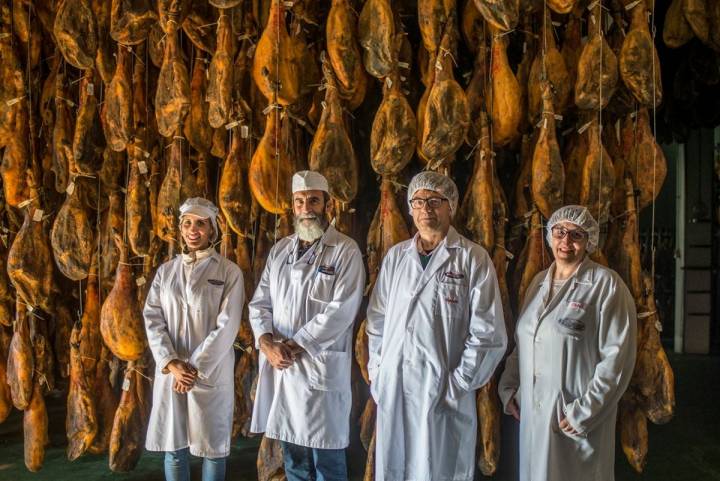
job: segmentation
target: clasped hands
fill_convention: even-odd
[[[273,339],[272,335],[268,333],[260,337],[259,342],[260,349],[274,369],[283,370],[291,367],[299,355],[303,353],[304,349],[293,340],[277,341]]]
[[[190,391],[194,386],[197,379],[198,373],[197,369],[189,363],[176,359],[169,362],[166,367],[174,377],[173,390],[178,393],[184,394]]]

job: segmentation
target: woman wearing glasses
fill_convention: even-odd
[[[555,260],[549,269],[538,274],[528,288],[518,321],[515,335],[516,347],[508,358],[498,388],[505,412],[520,421],[520,481],[592,480],[612,481],[614,477],[615,431],[617,404],[628,384],[634,367],[636,351],[636,313],[632,295],[617,273],[590,260],[588,255],[598,247],[599,225],[585,207],[569,205],[556,211],[547,223],[547,238]]]

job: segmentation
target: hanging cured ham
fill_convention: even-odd
[[[70,357],[70,376],[67,403],[68,407],[66,419],[66,432],[68,440],[67,454],[68,460],[73,461],[86,452],[92,443],[97,433],[98,427],[92,386],[83,368],[83,359],[80,353],[81,333],[81,327],[78,323],[73,329],[70,341],[71,350]]]
[[[619,69],[622,80],[638,102],[644,106],[651,107],[657,107],[662,99],[662,86],[660,73],[661,69],[659,59],[647,24],[646,9],[645,1],[642,1],[631,10],[631,23],[630,30],[624,40],[619,57]]]
[[[372,167],[374,171],[381,175],[396,175],[405,168],[412,158],[416,148],[417,140],[416,119],[413,111],[402,91],[399,74],[389,76],[385,83],[383,100],[375,115],[372,127],[370,145],[370,154]]]
[[[8,351],[7,370],[7,380],[13,405],[20,410],[26,410],[30,404],[33,393],[33,378],[35,370],[35,363],[32,345],[30,339],[30,329],[28,315],[24,305],[19,300],[16,309],[16,323]]]
[[[549,219],[553,212],[563,205],[564,170],[556,135],[554,110],[550,85],[546,81],[543,94],[543,112],[540,131],[533,155],[532,168],[532,197],[542,216]]]
[[[283,120],[281,130],[281,111],[276,108],[271,108],[266,121],[265,132],[253,155],[248,174],[250,188],[253,196],[266,211],[277,214],[281,214],[290,209],[291,179],[294,172],[294,160],[286,149],[285,138],[290,125],[287,120]]]
[[[59,72],[56,78],[55,89],[55,122],[52,129],[52,170],[55,176],[55,190],[58,192],[65,192],[68,184],[70,166],[73,162],[73,132],[75,120],[73,107],[75,104],[69,99],[69,95],[66,87],[67,79],[65,75]]]
[[[366,71],[376,78],[383,78],[391,73],[397,62],[394,49],[395,41],[395,23],[391,6],[389,0],[366,0],[360,15],[358,25],[358,36],[359,42],[364,51],[363,60]]]
[[[481,472],[486,476],[492,476],[496,471],[499,463],[500,453],[500,402],[497,396],[497,382],[493,376],[489,382],[477,391],[476,397],[478,420],[478,456],[477,465]]]
[[[167,137],[174,135],[184,120],[190,108],[190,87],[187,69],[181,55],[178,45],[178,33],[174,28],[166,33],[165,42],[165,48],[162,66],[158,78],[154,104],[158,131],[162,136]]]
[[[518,22],[519,16],[519,0],[472,0],[477,8],[489,25],[501,32],[506,32],[515,28]]]
[[[437,54],[444,36],[449,29],[448,28],[455,20],[455,0],[418,0],[418,20],[422,41],[426,50],[432,54]]]
[[[209,102],[206,102],[208,78],[207,61],[201,54],[198,54],[195,60],[192,76],[190,90],[190,109],[184,124],[184,134],[190,145],[199,152],[206,153],[210,152],[212,145],[213,130],[208,122],[209,110]]]
[[[625,121],[628,125],[626,129],[631,135],[627,146],[629,154],[626,159],[625,167],[633,180],[633,184],[639,191],[638,205],[640,210],[651,204],[658,196],[667,175],[667,162],[663,152],[653,136],[650,123],[649,113],[647,109],[640,109],[633,121],[632,116],[628,116]]]
[[[234,77],[233,59],[236,48],[229,14],[221,13],[217,22],[217,49],[212,58],[209,69],[209,80],[207,92],[208,110],[208,122],[212,128],[218,128],[229,122],[232,112],[232,93]]]
[[[285,23],[285,6],[281,0],[272,0],[267,24],[258,42],[254,57],[252,73],[256,86],[270,103],[276,102],[282,105],[288,105],[296,103],[300,98],[303,80],[302,76],[303,68],[302,63],[305,58],[304,52],[307,47],[295,36],[290,36]]]
[[[247,235],[250,222],[251,198],[246,181],[251,149],[249,139],[243,137],[237,128],[231,131],[231,145],[223,165],[218,188],[218,203],[228,225],[236,234],[243,236]]]
[[[577,80],[575,84],[575,103],[580,109],[595,110],[605,107],[616,88],[618,77],[617,60],[614,53],[604,38],[601,22],[602,16],[601,5],[599,1],[597,6],[590,15],[590,38],[583,48],[579,61]]]
[[[691,40],[695,36],[693,30],[685,17],[684,8],[685,0],[672,0],[666,12],[663,27],[663,40],[666,45],[671,48],[679,48]]]
[[[587,155],[583,163],[580,193],[580,204],[587,206],[593,216],[599,223],[607,222],[609,214],[615,180],[612,159],[602,144],[600,130],[597,121],[593,121],[587,131],[588,140]]]
[[[144,256],[148,255],[153,232],[149,186],[149,169],[140,144],[128,146],[129,165],[130,170],[125,201],[125,214],[127,225],[127,234],[130,248],[136,256]]]
[[[572,89],[569,74],[562,55],[557,48],[555,40],[549,13],[548,13],[543,23],[542,36],[539,49],[531,67],[528,83],[528,116],[531,123],[535,123],[543,117],[544,107],[545,84],[549,82],[552,104],[556,113],[562,113],[569,100]]]
[[[131,68],[132,52],[129,47],[122,47],[118,48],[116,69],[107,91],[104,106],[105,131],[109,146],[116,151],[123,151],[132,138],[132,103]]]
[[[94,67],[105,85],[106,87],[111,81],[116,68],[115,49],[115,45],[110,35],[111,19],[111,10],[112,6],[111,1],[91,1],[91,8],[94,16],[97,35],[97,48]]]
[[[150,0],[112,0],[112,7],[110,21],[110,35],[116,42],[126,45],[135,45],[143,42],[148,36],[151,26],[157,22],[158,18],[157,12],[153,9]]]
[[[117,358],[127,361],[134,361],[139,359],[147,348],[147,343],[141,311],[137,302],[137,289],[135,280],[132,275],[132,270],[128,262],[128,248],[119,236],[116,236],[116,242],[121,252],[115,279],[115,284],[102,305],[101,316],[101,332],[103,340]]]
[[[484,247],[488,252],[492,252],[494,245],[494,203],[493,180],[493,160],[494,155],[491,148],[488,125],[486,116],[483,112],[480,119],[481,129],[481,138],[479,147],[476,149],[474,171],[464,197],[458,217],[458,222],[470,238]]]
[[[497,147],[507,146],[519,136],[518,129],[525,111],[521,103],[521,92],[518,81],[510,67],[507,56],[507,40],[494,31],[492,39],[490,95],[486,98],[491,121],[493,145]]]
[[[327,84],[324,109],[309,152],[309,168],[325,176],[328,181],[331,197],[345,203],[352,201],[357,194],[358,182],[358,166],[353,147],[345,127],[342,105],[334,76],[329,66],[325,65],[323,67]]]
[[[337,80],[337,85],[341,92],[343,98],[350,99],[364,81],[365,72],[357,38],[357,21],[351,7],[349,0],[332,0],[332,5],[328,14],[326,26],[327,51],[329,60]]]
[[[397,203],[392,183],[388,178],[383,178],[380,190],[381,195],[379,204],[369,230],[367,240],[369,283],[372,287],[380,269],[382,260],[390,248],[398,243],[411,237],[405,220]]]
[[[24,220],[9,250],[7,263],[8,275],[17,292],[19,299],[29,307],[34,308],[38,307],[47,312],[52,312],[53,270],[53,263],[49,240],[43,224],[44,211],[40,208],[39,195],[33,175],[28,171],[28,176],[32,201],[25,209]],[[24,304],[21,308],[25,310]]]
[[[129,362],[126,368],[122,388],[122,395],[115,414],[109,446],[109,468],[115,472],[128,472],[134,468],[142,454],[146,431],[147,420],[149,415],[148,402],[143,384],[143,368],[135,362]]]
[[[106,143],[98,110],[98,100],[97,96],[99,88],[99,81],[90,71],[86,71],[80,83],[80,99],[73,139],[73,161],[70,167],[71,176],[76,175],[94,176],[100,168]]]
[[[96,247],[93,222],[86,207],[82,204],[81,196],[86,188],[86,184],[78,180],[70,185],[74,187],[68,194],[65,201],[57,214],[51,230],[51,243],[55,262],[61,273],[70,279],[75,281],[85,279],[88,275],[93,253]]]
[[[525,295],[528,287],[533,279],[537,274],[550,266],[552,258],[546,248],[544,236],[545,231],[542,221],[541,215],[538,211],[534,211],[530,219],[529,233],[521,257],[520,261],[516,267],[516,271],[519,275],[519,281],[517,288],[518,302],[516,304],[521,311],[524,305]]]
[[[24,450],[24,459],[25,465],[29,471],[36,472],[42,468],[45,456],[45,446],[49,444],[48,429],[48,415],[40,381],[38,375],[33,384],[33,390],[31,402],[24,411],[23,416]]]
[[[433,83],[428,96],[424,112],[423,128],[419,133],[419,146],[425,158],[431,161],[431,169],[441,164],[447,166],[452,163],[454,154],[464,141],[470,121],[468,105],[464,90],[455,80],[453,76],[452,50],[453,37],[455,33],[453,24],[449,22],[435,65],[436,72]]]
[[[58,4],[54,22],[53,33],[59,49],[66,61],[77,68],[83,70],[92,68],[97,50],[97,30],[95,16],[90,5],[90,0],[61,0]]]

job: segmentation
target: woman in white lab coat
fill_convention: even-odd
[[[598,246],[599,226],[586,208],[581,206],[566,206],[555,212],[547,223],[547,239],[555,259],[551,267],[534,278],[527,290],[515,333],[516,347],[507,360],[499,385],[499,392],[505,411],[520,421],[519,481],[612,481],[614,477],[615,433],[617,405],[631,378],[636,354],[636,311],[632,295],[617,273],[590,260],[588,254]]]
[[[164,264],[159,268],[147,297],[144,314],[149,345],[156,363],[152,410],[149,422],[146,443],[147,450],[165,452],[165,476],[168,481],[189,481],[189,454],[203,458],[202,481],[219,481],[225,478],[225,461],[229,453],[234,404],[234,360],[233,343],[239,327],[244,299],[243,276],[238,266],[217,253],[213,245],[218,236],[217,221],[218,209],[206,199],[194,198],[186,201],[180,208],[180,228],[184,246],[182,254]]]

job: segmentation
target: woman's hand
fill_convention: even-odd
[[[516,421],[520,421],[520,407],[515,399],[514,395],[508,402],[507,408],[506,408],[508,412],[511,416],[515,418]]]
[[[282,370],[291,366],[295,360],[295,356],[292,349],[284,343],[273,341],[271,334],[264,334],[259,340],[260,349],[270,363],[275,369]]]
[[[185,393],[191,390],[194,385],[197,378],[197,371],[193,366],[188,363],[176,359],[169,362],[166,367],[174,377],[173,389],[177,392],[181,393]]]
[[[571,425],[567,419],[568,418],[564,418],[560,421],[559,425],[560,429],[566,434],[575,436],[579,435],[579,432]]]
[[[514,396],[513,396],[508,403],[506,408],[509,413],[510,414],[518,421],[520,421],[520,409],[518,404]]]

